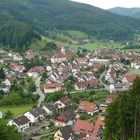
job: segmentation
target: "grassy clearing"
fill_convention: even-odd
[[[79,48],[86,49],[91,51],[94,50],[98,50],[104,48],[108,48],[112,49],[119,48],[123,48],[123,46],[122,45],[118,43],[114,43],[108,42],[109,43],[97,42],[93,42],[95,43],[91,43],[82,45],[71,45],[71,47]]]
[[[69,36],[70,35],[72,38],[77,39],[83,39],[88,37],[89,36],[85,33],[80,31],[70,30],[66,30],[66,34],[67,32]]]
[[[98,103],[106,98],[109,94],[108,92],[104,91],[98,91],[92,92],[88,92],[84,91],[86,92],[81,92],[75,93],[71,95],[71,98],[74,103],[79,104],[81,100],[82,101],[85,101],[94,102],[98,104]]]
[[[4,113],[8,110],[12,112],[14,114],[14,118],[15,117],[22,114],[27,111],[33,108],[33,105],[24,105],[22,106],[12,106],[4,107],[0,107],[0,111]]]

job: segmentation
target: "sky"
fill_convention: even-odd
[[[82,2],[87,4],[91,4],[91,5],[105,9],[107,9],[115,7],[124,7],[129,8],[136,7],[140,7],[140,0],[71,0],[73,1]]]

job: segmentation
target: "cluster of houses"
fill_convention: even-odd
[[[57,127],[61,128],[55,133],[54,138],[56,140],[100,140],[102,139],[103,130],[105,125],[104,120],[104,114],[108,105],[117,97],[113,93],[115,93],[118,91],[125,91],[129,89],[133,82],[137,77],[140,77],[140,73],[136,74],[132,74],[126,73],[131,69],[140,69],[140,53],[130,50],[124,52],[116,49],[107,49],[107,48],[96,51],[90,52],[87,51],[85,56],[81,57],[77,56],[73,51],[67,50],[63,47],[61,47],[58,53],[55,54],[50,57],[45,57],[51,62],[44,66],[35,66],[29,69],[24,66],[24,61],[27,60],[29,61],[34,59],[38,55],[30,49],[23,54],[15,52],[7,52],[0,48],[0,54],[3,54],[0,60],[0,64],[7,66],[3,68],[5,74],[5,78],[2,82],[0,89],[4,91],[4,93],[8,93],[12,84],[15,79],[22,78],[26,76],[37,78],[42,76],[43,73],[47,73],[47,78],[45,79],[45,83],[43,83],[43,89],[44,93],[52,93],[56,91],[62,90],[66,90],[64,86],[65,81],[69,80],[70,75],[75,79],[74,90],[79,91],[89,90],[92,88],[100,88],[104,80],[109,87],[111,95],[106,99],[98,105],[92,102],[84,101],[81,100],[79,104],[77,110],[72,108],[73,103],[71,99],[67,97],[62,98],[55,102],[48,103],[40,105],[41,107],[30,110],[19,116],[8,121],[8,125],[15,125],[19,132],[23,132],[29,129],[34,123],[45,120],[50,116],[56,113],[53,119],[52,117],[51,119]],[[97,120],[93,122],[89,120],[83,120],[79,118],[82,113],[93,116],[98,116]],[[102,68],[104,68],[104,74],[102,79],[97,76],[97,72]],[[124,64],[121,59],[129,60],[131,64]],[[38,58],[41,59],[41,56]]]
[[[111,103],[117,96],[115,95],[109,95],[105,100],[105,101],[98,105],[92,102],[82,101],[79,104],[77,109],[75,110],[71,107],[73,103],[71,99],[67,97],[64,97],[55,102],[48,103],[44,104],[39,108],[35,108],[31,110],[24,113],[24,114],[10,120],[9,119],[8,125],[12,125],[16,126],[16,127],[19,132],[23,132],[28,131],[28,130],[31,126],[37,122],[43,121],[47,120],[48,116],[52,116],[55,111],[55,115],[52,119],[54,123],[54,125],[59,127],[60,128],[56,133],[55,131],[54,140],[66,139],[67,140],[71,139],[74,140],[87,140],[90,138],[91,140],[98,139],[96,140],[101,140],[102,138],[104,126],[105,126],[103,113],[107,107],[107,105]],[[83,113],[85,113],[92,116],[95,116],[100,115],[94,123],[89,120],[81,120],[79,116]]]
[[[130,79],[126,80],[128,77],[128,75],[118,75],[122,72],[127,72],[130,68],[139,69],[139,63],[140,54],[137,52],[130,50],[124,52],[117,50],[111,49],[107,49],[107,48],[97,51],[91,52],[87,52],[85,56],[86,57],[80,57],[76,56],[75,58],[71,60],[71,59],[75,54],[75,53],[69,50],[67,50],[63,47],[61,47],[59,52],[47,58],[51,62],[49,65],[45,66],[36,66],[29,69],[26,68],[23,64],[24,60],[29,60],[29,61],[33,59],[38,55],[30,49],[25,52],[26,53],[21,55],[17,52],[9,52],[9,53],[2,49],[1,49],[0,53],[6,54],[5,56],[0,59],[0,63],[2,63],[8,65],[9,69],[6,68],[4,69],[6,76],[5,80],[3,82],[5,86],[2,90],[7,93],[12,80],[9,79],[13,79],[17,77],[21,78],[27,75],[27,76],[32,77],[40,77],[43,73],[47,73],[48,77],[45,81],[44,86],[44,93],[48,93],[64,89],[63,87],[65,82],[68,78],[70,76],[72,76],[77,80],[74,85],[74,89],[80,91],[88,89],[95,87],[100,87],[101,83],[101,82],[96,74],[96,72],[100,70],[101,68],[105,68],[106,72],[104,76],[105,81],[107,81],[107,84],[112,86],[112,83],[117,88],[116,84],[124,83],[129,83]],[[131,63],[131,64],[127,66],[120,62],[122,58],[128,59]]]

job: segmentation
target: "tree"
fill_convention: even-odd
[[[19,134],[18,132],[15,128],[15,127],[7,125],[7,123],[3,120],[1,118],[0,123],[0,140],[20,140],[21,138],[20,132]]]
[[[5,74],[3,69],[1,67],[0,72],[0,79],[5,79]]]
[[[64,86],[68,91],[69,92],[73,90],[74,88],[74,83],[71,81],[66,81],[64,84]]]
[[[14,114],[11,112],[11,111],[7,110],[4,115],[4,119],[7,119],[8,120],[12,118]]]
[[[106,114],[105,123],[104,140],[127,140],[129,139],[138,140],[140,136],[140,87],[139,89],[140,83],[140,78],[136,78],[136,80],[134,80],[132,88],[127,92],[123,93],[121,93],[115,101],[109,105]]]

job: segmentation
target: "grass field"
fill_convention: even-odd
[[[27,111],[33,108],[33,105],[25,105],[23,106],[14,106],[4,107],[0,107],[0,111],[4,113],[8,110],[12,112],[14,114],[14,118],[15,117],[22,114]]]
[[[82,39],[83,38],[84,39],[88,37],[89,36],[85,33],[80,31],[72,30],[68,30],[64,31],[69,34],[67,35],[70,35],[72,38],[77,39]]]
[[[117,43],[113,43],[109,42],[107,43],[98,42],[94,42],[96,43],[91,43],[83,45],[71,45],[71,47],[79,48],[86,49],[92,51],[92,50],[96,50],[104,48],[108,48],[112,49],[119,48],[123,48],[123,46],[121,44]]]
[[[129,71],[128,72],[127,74],[140,74],[140,69],[132,69]]]

